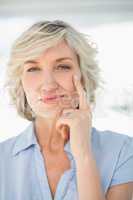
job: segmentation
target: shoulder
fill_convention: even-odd
[[[96,160],[100,173],[104,190],[105,192],[111,186],[125,183],[132,182],[133,180],[133,137],[119,133],[107,130],[101,131],[100,131],[95,128],[93,128],[92,135],[92,146]]]
[[[21,147],[24,146],[25,143],[28,142],[30,136],[30,132],[32,132],[32,125],[29,125],[20,132],[19,131],[18,135],[5,140],[6,141],[0,142],[0,158],[1,156],[3,157],[4,155],[4,158],[9,157],[12,155],[14,150],[19,148],[21,145]]]
[[[106,151],[108,150],[112,152],[114,151],[115,153],[121,151],[121,149],[122,149],[126,148],[131,150],[132,148],[132,154],[133,152],[133,137],[120,133],[108,130],[106,130],[102,131],[95,128],[93,128],[92,131],[92,140],[94,147],[97,146],[97,147],[102,149],[103,151],[106,150]]]
[[[29,125],[16,136],[15,136],[0,143],[0,156],[4,156],[4,160],[7,157],[11,157],[11,155],[15,155],[21,152],[29,147],[34,146],[32,145],[37,144],[37,142],[34,132],[34,127],[32,123]]]
[[[2,157],[6,158],[7,156],[11,156],[13,151],[13,149],[15,145],[17,140],[21,137],[22,133],[22,132],[18,134],[18,135],[5,140],[6,141],[0,142],[0,157]]]

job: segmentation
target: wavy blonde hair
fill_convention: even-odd
[[[82,76],[82,82],[87,93],[87,98],[90,103],[95,104],[95,93],[96,89],[100,86],[101,81],[100,76],[100,72],[99,67],[97,63],[96,58],[97,51],[95,43],[93,43],[89,36],[82,33],[76,30],[69,24],[63,21],[56,20],[54,21],[44,21],[38,22],[34,24],[27,30],[16,40],[12,46],[9,60],[7,68],[7,81],[6,81],[11,99],[12,102],[15,106],[19,115],[31,121],[35,120],[34,119],[34,114],[32,110],[28,104],[25,93],[22,86],[21,79],[21,75],[24,63],[29,60],[36,59],[45,50],[57,44],[61,40],[65,40],[70,47],[75,51],[78,57],[79,63],[80,68]]]

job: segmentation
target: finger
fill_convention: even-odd
[[[65,120],[61,121],[63,120],[58,120],[56,124],[56,130],[60,133],[64,133],[64,129],[65,131],[69,129],[67,128],[68,126],[66,122],[63,121]]]
[[[73,81],[74,79],[74,84],[79,96],[79,109],[84,109],[88,108],[87,98],[86,93],[81,83],[80,78],[79,79],[77,75],[75,76],[74,74]]]
[[[76,110],[72,109],[65,109],[62,111],[62,115],[65,115],[66,113],[66,115],[70,113],[72,113]]]
[[[68,126],[64,125],[62,129],[61,130],[61,134],[63,138],[65,141],[69,140],[70,135],[69,137],[70,131],[70,130]]]
[[[53,125],[53,129],[55,129],[56,124],[62,113],[63,112],[63,108],[59,108],[57,111],[54,121]]]

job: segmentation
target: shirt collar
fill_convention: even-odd
[[[18,154],[20,152],[26,149],[27,149],[32,146],[36,146],[35,145],[40,149],[36,136],[34,129],[34,126],[33,121],[22,133],[17,136],[15,142],[12,153],[13,153],[14,156]],[[69,153],[71,153],[70,141],[69,141],[65,144],[64,149],[64,150],[68,152]]]
[[[34,127],[32,122],[22,133],[17,136],[15,142],[12,153],[14,154],[12,155],[15,155],[24,150],[34,145],[37,145],[38,147],[38,143],[36,137],[34,133]]]

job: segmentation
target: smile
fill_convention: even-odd
[[[51,96],[42,98],[42,101],[47,103],[48,102],[54,102],[58,100],[63,97],[65,96],[63,95],[59,96]]]

